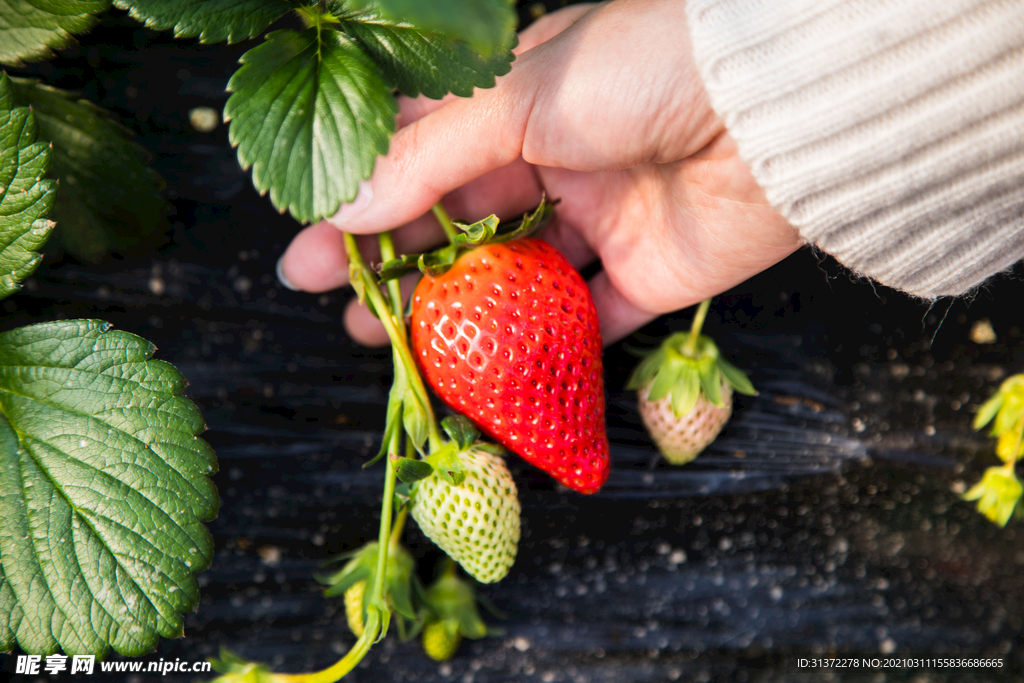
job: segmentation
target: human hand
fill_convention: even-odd
[[[597,5],[575,5],[546,16],[523,32],[512,71],[492,89],[478,91],[470,99],[402,100],[398,131],[357,198],[332,219],[300,232],[279,262],[279,275],[299,289],[318,293],[347,284],[348,274],[341,230],[362,235],[393,229],[398,252],[420,251],[445,241],[429,210],[439,199],[456,219],[473,221],[495,212],[503,219],[517,216],[538,203],[542,193],[561,200],[555,221],[541,234],[579,269],[599,258],[604,268],[589,283],[607,345],[659,316],[716,295],[781,260],[802,244],[796,230],[772,209],[710,105],[691,53],[684,4],[676,0],[618,0]],[[345,313],[345,326],[353,339],[372,346],[388,343],[380,323],[353,301]]]

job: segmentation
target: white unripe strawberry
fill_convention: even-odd
[[[514,562],[520,536],[520,507],[515,484],[503,458],[477,444],[457,453],[465,478],[458,486],[442,476],[443,469],[433,455],[426,461],[435,465],[435,472],[416,483],[410,513],[426,535],[477,580],[483,583],[496,582],[506,575]]]
[[[631,376],[627,388],[638,390],[638,408],[643,422],[658,449],[670,463],[680,465],[690,462],[714,440],[731,416],[733,391],[752,395],[756,392],[744,373],[723,358],[712,340],[704,335],[691,339],[690,333],[676,333],[667,338],[658,349],[643,360]]]
[[[670,397],[666,396],[656,402],[648,399],[653,380],[638,391],[638,407],[643,423],[659,450],[669,463],[680,465],[688,463],[713,442],[730,417],[732,410],[732,390],[726,381],[722,382],[721,397],[724,407],[714,405],[702,392],[692,409],[682,416],[676,416],[673,411]]]

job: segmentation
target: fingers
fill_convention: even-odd
[[[588,281],[589,288],[598,314],[603,344],[608,346],[627,336],[658,317],[658,314],[642,310],[630,303],[615,287],[603,270]]]
[[[348,283],[348,263],[345,253],[343,234],[324,220],[315,225],[307,228],[296,235],[278,262],[277,267],[278,279],[289,289],[318,293],[338,288]]]
[[[339,288],[349,283],[348,261],[344,243],[344,234],[325,220],[297,234],[278,261],[277,275],[282,284],[292,290],[319,293]],[[395,232],[393,237],[396,251],[401,254],[427,251],[444,241],[444,233],[432,216],[425,216]],[[364,259],[372,264],[380,261],[379,245],[372,236],[358,236],[357,241]]]
[[[579,20],[582,16],[596,7],[599,3],[578,3],[542,16],[525,29],[519,33],[519,44],[513,51],[517,56],[551,39]]]

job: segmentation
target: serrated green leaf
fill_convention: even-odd
[[[691,412],[699,399],[701,385],[698,371],[690,365],[681,375],[672,391],[671,402],[673,413],[677,419]]]
[[[724,404],[721,393],[721,374],[717,364],[712,360],[705,359],[701,361],[701,365],[699,376],[701,387],[705,395],[711,403],[719,407],[724,407]]]
[[[25,79],[12,79],[15,100],[19,106],[31,106],[37,122],[40,137],[52,143],[52,175],[60,179],[60,187],[51,216],[57,223],[56,238],[73,255],[86,262],[99,262],[111,251],[125,253],[152,246],[169,227],[167,216],[168,202],[162,195],[163,181],[148,165],[149,153],[131,140],[132,133],[108,117],[107,113],[86,100],[76,99],[75,95]]]
[[[489,88],[494,86],[496,77],[509,73],[514,56],[510,49],[495,50],[487,57],[482,56],[464,41],[439,33],[422,31],[408,23],[389,21],[377,15],[367,13],[341,22],[340,29],[352,37],[379,66],[388,82],[403,94],[413,97],[421,94],[434,99],[440,99],[450,92],[465,97],[472,95],[474,88]]]
[[[433,471],[433,467],[427,462],[410,458],[402,457],[396,457],[394,460],[396,464],[395,474],[400,481],[410,484],[428,477]]]
[[[201,42],[208,43],[227,41],[231,43],[254,38],[293,7],[284,0],[114,0],[114,5],[123,10],[128,10],[131,17],[156,30],[173,29],[175,37],[199,37]]]
[[[485,56],[508,49],[514,40],[517,18],[512,0],[432,0],[428,2],[421,0],[352,0],[346,5],[368,10],[394,22],[407,22],[422,31],[438,33],[465,41],[477,52]]]
[[[12,592],[24,616],[11,627],[20,646],[28,652],[105,653],[108,647],[128,656],[149,652],[160,637],[179,637],[184,629],[181,614],[197,607],[199,594],[194,573],[206,569],[213,555],[212,538],[203,523],[217,515],[218,495],[209,477],[217,468],[210,446],[196,436],[205,426],[197,408],[181,395],[186,381],[170,364],[150,359],[156,347],[134,335],[113,331],[103,322],[85,320],[40,324],[0,334],[0,520],[0,556],[5,590]]]
[[[68,46],[73,40],[72,34],[84,32],[92,27],[96,21],[95,15],[108,9],[111,0],[0,0],[0,63],[19,67],[23,60],[33,61],[53,57],[52,50]]]
[[[754,396],[758,394],[756,390],[745,373],[719,355],[716,361],[721,374],[733,389],[742,394]]]
[[[379,70],[354,42],[335,29],[318,25],[303,31],[281,30],[268,34],[266,42],[242,55],[242,66],[229,81],[228,90],[232,92],[225,109],[225,120],[230,121],[229,138],[238,148],[238,159],[244,168],[252,167],[253,183],[260,192],[269,192],[272,202],[280,211],[288,211],[300,222],[312,222],[335,214],[343,202],[350,202],[357,193],[359,182],[369,177],[378,155],[387,153],[389,139],[395,128],[396,101]]]
[[[16,107],[12,83],[5,73],[0,73],[0,299],[8,296],[20,288],[19,282],[35,270],[42,258],[37,251],[52,232],[54,224],[45,218],[53,206],[56,191],[56,183],[42,179],[49,169],[51,150],[45,142],[37,141],[35,117],[29,109]]]

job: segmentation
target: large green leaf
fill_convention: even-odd
[[[517,19],[512,0],[350,0],[347,5],[372,11],[394,22],[406,22],[426,32],[438,33],[466,41],[479,53],[485,55],[504,51],[512,45]]]
[[[146,151],[131,140],[131,132],[119,125],[102,110],[85,100],[77,100],[73,94],[23,79],[13,79],[15,101],[21,106],[32,105],[41,137],[52,142],[52,173],[61,180],[52,216],[58,226],[56,235],[62,246],[83,261],[98,262],[111,251],[125,253],[152,246],[158,235],[167,230],[167,202],[161,193],[163,181],[147,164],[149,156]]]
[[[19,282],[35,270],[42,258],[36,250],[44,243],[55,225],[45,218],[53,205],[56,188],[54,181],[42,179],[49,167],[50,151],[48,144],[36,141],[36,123],[32,112],[24,108],[16,108],[10,79],[0,71],[0,299],[20,289]]]
[[[72,34],[86,31],[94,25],[96,20],[93,15],[108,9],[111,0],[0,0],[0,63],[18,66],[25,60],[43,59],[52,56],[52,49],[65,47],[72,42]]]
[[[128,10],[131,16],[151,28],[161,30],[173,29],[176,37],[196,37],[205,43],[225,41],[231,43],[256,37],[268,26],[292,8],[286,0],[113,0],[118,8]]]
[[[355,43],[334,28],[317,26],[302,31],[282,30],[269,33],[266,42],[242,55],[242,67],[229,79],[228,90],[232,92],[225,109],[225,119],[230,121],[229,136],[232,144],[237,146],[240,163],[246,168],[252,166],[254,186],[261,192],[269,192],[273,203],[280,211],[288,210],[298,221],[309,222],[333,215],[343,203],[353,200],[360,181],[370,176],[377,156],[386,153],[395,125],[396,101],[376,66]]]
[[[376,15],[366,14],[342,21],[341,28],[355,39],[359,44],[378,64],[391,84],[406,95],[416,96],[421,93],[436,100],[451,92],[461,96],[471,96],[475,87],[485,88],[494,87],[495,77],[508,73],[513,56],[510,49],[494,50],[489,57],[482,57],[466,42],[437,33],[425,32],[406,23],[388,21]]]
[[[216,515],[219,497],[209,477],[217,468],[210,446],[196,436],[205,426],[197,408],[181,395],[186,382],[170,364],[150,359],[156,347],[99,321],[80,320],[36,325],[0,334],[0,601],[0,650],[10,649],[15,641],[27,652],[105,653],[109,647],[127,656],[150,652],[159,638],[183,635],[182,613],[195,609],[200,595],[194,573],[208,567],[214,547],[204,523]]]

